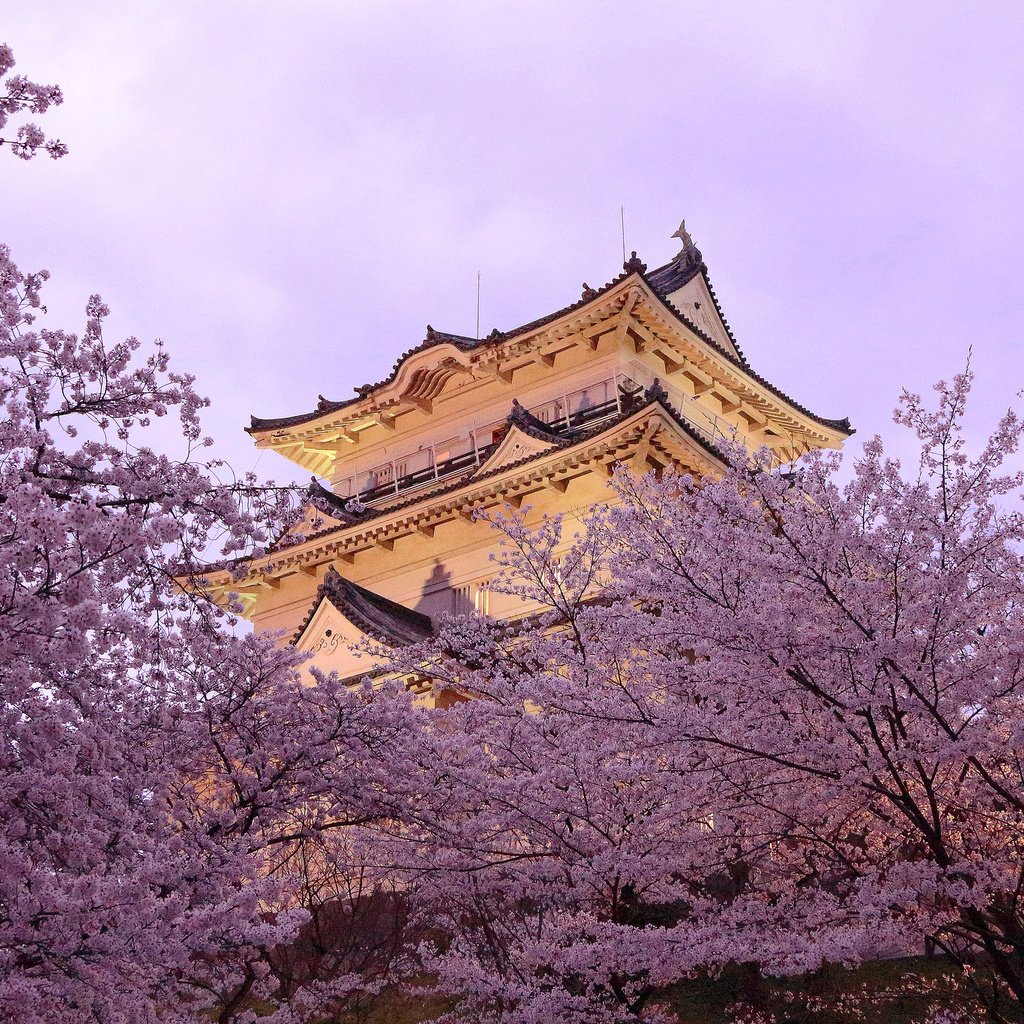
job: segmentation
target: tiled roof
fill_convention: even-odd
[[[246,430],[251,433],[297,425],[310,421],[326,413],[337,411],[360,401],[368,394],[394,381],[403,363],[411,356],[424,350],[444,344],[451,344],[465,352],[498,343],[535,330],[589,304],[595,298],[613,288],[633,272],[631,267],[597,291],[585,285],[581,299],[561,309],[506,332],[494,330],[484,338],[476,339],[438,331],[428,324],[425,338],[420,344],[404,352],[396,361],[389,375],[378,382],[357,387],[355,397],[338,401],[329,400],[321,395],[316,409],[311,412],[280,418],[260,418],[252,416],[250,425]]]
[[[683,432],[715,459],[721,462],[726,461],[726,454],[671,406],[663,389],[657,383],[644,393],[641,403],[611,418],[567,436],[544,435],[557,442],[563,450],[568,451],[612,429],[640,412],[658,405],[666,411]],[[475,467],[471,467],[466,473],[453,478],[433,490],[417,492],[401,501],[381,506],[369,506],[359,517],[358,524],[364,524],[427,500],[431,500],[456,491],[469,484],[476,485],[493,477],[522,466],[549,454],[550,450],[529,454],[518,460],[473,477]],[[306,537],[306,542],[318,540],[349,528],[347,523],[328,527]],[[487,455],[481,452],[482,459]]]
[[[433,626],[429,617],[347,580],[331,566],[327,572],[305,617],[292,639],[292,643],[297,643],[325,598],[343,615],[367,636],[393,646],[408,645],[425,639],[433,635]]]
[[[365,516],[365,506],[361,506],[350,497],[343,497],[326,488],[314,477],[307,490],[311,503],[322,512],[349,525],[362,521]]]
[[[565,436],[553,431],[549,424],[530,413],[517,399],[513,399],[511,408],[505,422],[505,431],[514,426],[527,435],[538,440],[547,441],[559,445],[563,445],[568,441]]]
[[[855,433],[848,417],[837,419],[826,418],[814,413],[791,397],[754,370],[744,358],[736,356],[716,344],[717,351],[727,360],[763,386],[766,389],[815,422],[848,435]],[[685,320],[685,315],[663,295],[658,294],[659,299],[666,309],[676,316]]]
[[[420,344],[404,352],[396,361],[389,375],[378,382],[357,387],[355,397],[334,402],[320,395],[317,407],[312,412],[277,418],[260,418],[252,416],[247,432],[253,433],[301,425],[328,413],[339,411],[360,401],[367,395],[393,382],[405,361],[414,354],[444,344],[450,344],[463,351],[469,351],[495,344],[532,332],[585,306],[635,273],[639,275],[677,319],[713,348],[776,395],[816,422],[846,433],[852,433],[848,419],[830,419],[816,415],[752,370],[725,319],[698,249],[691,246],[684,248],[672,261],[650,272],[634,251],[624,264],[622,273],[598,290],[584,284],[581,298],[572,304],[506,332],[495,329],[486,337],[479,339],[438,331],[428,324],[425,338]],[[667,295],[682,287],[698,274],[702,275],[720,318],[737,354],[722,345],[667,299]]]

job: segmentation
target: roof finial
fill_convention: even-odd
[[[671,237],[676,237],[681,239],[683,249],[691,248],[694,244],[690,233],[686,230],[685,219],[680,222],[679,228],[675,231]]]
[[[636,250],[632,251],[630,259],[623,264],[624,271],[628,273],[632,272],[636,272],[641,274],[645,273],[648,266],[639,259]]]
[[[685,257],[685,265],[690,266],[694,266],[699,265],[702,261],[702,257],[700,251],[694,244],[692,237],[686,227],[684,219],[671,237],[678,238],[682,241],[682,246],[676,257],[676,261]]]
[[[667,392],[661,383],[660,378],[655,377],[651,386],[646,389],[644,393],[644,399],[647,403],[656,401],[667,403],[669,396]]]

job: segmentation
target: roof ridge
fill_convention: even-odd
[[[634,274],[641,278],[660,301],[685,326],[719,353],[773,393],[816,422],[848,434],[853,434],[848,417],[833,419],[815,414],[753,370],[736,339],[722,311],[699,249],[691,245],[683,248],[672,260],[650,272],[634,250],[623,266],[623,272],[597,290],[584,283],[581,299],[554,312],[504,332],[494,329],[486,338],[474,338],[438,331],[428,324],[424,341],[403,353],[396,361],[389,375],[377,383],[358,386],[354,398],[336,402],[321,398],[314,412],[275,419],[263,419],[253,416],[247,432],[282,428],[308,422],[325,413],[337,411],[359,401],[369,394],[393,382],[405,361],[414,354],[442,344],[451,344],[464,351],[507,340],[535,330],[589,304]],[[667,294],[681,287],[698,275],[702,276],[724,328],[736,351],[736,355],[693,321],[667,298]]]
[[[343,497],[322,485],[314,476],[307,489],[312,504],[320,511],[351,524],[355,524],[365,517],[365,505],[351,497]],[[317,501],[330,506],[330,511],[319,508]]]
[[[514,426],[522,432],[539,440],[545,440],[564,445],[566,438],[552,431],[550,425],[536,416],[520,403],[518,398],[513,398],[510,410],[505,421],[506,433],[508,428]]]
[[[551,313],[504,332],[496,328],[485,338],[472,338],[436,330],[428,324],[424,340],[419,344],[403,352],[396,360],[388,376],[375,383],[358,386],[354,398],[337,401],[327,400],[320,394],[317,408],[313,412],[278,418],[262,418],[250,415],[250,426],[244,429],[248,432],[280,428],[306,422],[326,413],[335,411],[353,404],[372,392],[393,382],[397,377],[402,365],[410,356],[445,343],[452,344],[467,352],[485,344],[501,342],[531,331],[583,307],[625,280],[635,269],[625,269],[629,264],[628,260],[623,272],[596,291],[584,283],[582,296],[579,300]]]

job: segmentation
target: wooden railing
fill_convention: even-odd
[[[640,407],[644,391],[654,383],[654,377],[646,368],[630,367],[631,376],[617,374],[570,393],[563,393],[531,410],[553,435],[569,437],[582,430]],[[360,475],[365,478],[364,486],[353,493],[356,478],[349,478],[349,497],[362,503],[369,504],[460,474],[480,465],[497,446],[489,436],[483,445],[475,430],[460,441],[465,450],[451,457],[437,459],[434,445],[398,459],[380,464]],[[694,430],[711,443],[734,436],[734,426],[708,409],[695,399],[660,381],[659,386],[667,393],[669,404]],[[592,405],[587,403],[588,395],[600,393],[612,396]],[[424,459],[426,464],[412,471],[405,470],[406,465],[417,458]]]

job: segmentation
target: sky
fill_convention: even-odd
[[[426,327],[475,334],[477,272],[481,275],[481,332],[511,328],[578,300],[582,281],[599,287],[622,270],[621,206],[627,243],[654,269],[678,251],[672,234],[684,216],[730,323],[753,368],[820,415],[850,418],[858,432],[850,447],[879,432],[897,453],[910,450],[890,416],[902,388],[922,392],[971,363],[977,377],[971,431],[980,438],[1023,388],[1024,248],[1024,5],[1007,3],[741,2],[418,2],[335,0],[162,2],[5,0],[0,31],[28,78],[62,85],[66,103],[40,120],[72,150],[63,161],[0,159],[0,234],[23,270],[49,268],[47,325],[80,330],[86,298],[97,291],[113,309],[106,334],[165,340],[176,369],[194,373],[212,402],[204,425],[232,466],[282,480],[305,475],[274,453],[259,454],[243,431],[249,417],[299,414],[386,376],[398,355],[422,341]]]

